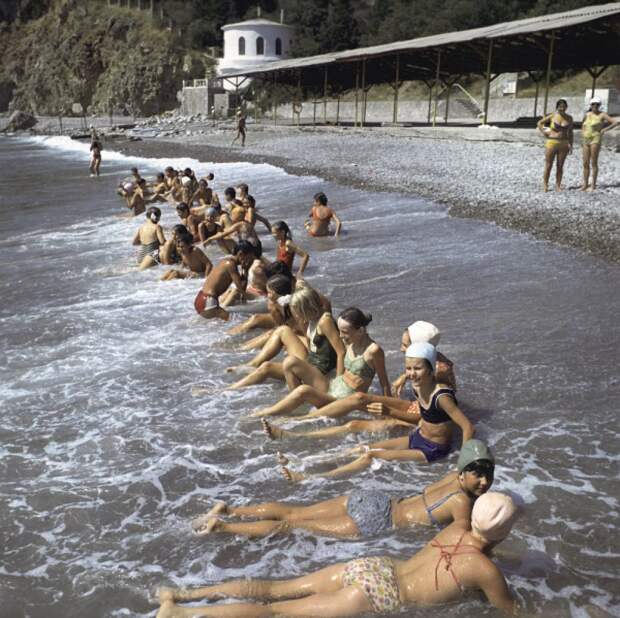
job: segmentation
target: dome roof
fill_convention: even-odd
[[[271,20],[263,18],[256,18],[232,24],[226,24],[220,28],[225,31],[229,29],[241,27],[266,26],[266,25],[292,29],[292,26]]]

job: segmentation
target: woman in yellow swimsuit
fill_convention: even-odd
[[[582,125],[583,179],[582,191],[592,191],[596,189],[596,185],[598,173],[598,160],[603,133],[607,132],[617,126],[620,121],[619,119],[610,117],[607,113],[601,111],[601,99],[598,97],[593,97],[590,102],[590,107],[584,118]],[[590,186],[590,169],[592,173],[592,182]],[[605,122],[609,125],[604,127]]]
[[[560,98],[556,104],[556,111],[542,118],[537,124],[537,128],[546,139],[545,146],[545,164],[543,185],[544,191],[548,191],[549,178],[554,161],[556,159],[556,191],[560,191],[564,164],[567,155],[572,152],[573,138],[573,118],[565,112],[568,106],[566,100]]]

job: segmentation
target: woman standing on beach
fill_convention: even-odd
[[[611,117],[606,113],[601,110],[601,99],[598,97],[593,97],[590,102],[590,107],[584,118],[582,125],[583,177],[582,191],[595,191],[598,173],[598,159],[600,151],[603,134],[617,126],[620,121]],[[592,184],[589,183],[590,177],[590,169],[592,173]],[[605,122],[609,125],[604,127]]]
[[[545,162],[543,186],[543,190],[547,192],[552,167],[555,159],[556,163],[556,191],[560,191],[563,173],[563,168],[566,157],[572,152],[573,140],[573,118],[566,113],[568,105],[565,99],[559,99],[556,104],[556,111],[543,117],[537,124],[537,128],[546,139],[545,144]]]

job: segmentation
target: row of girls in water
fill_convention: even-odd
[[[204,221],[190,221],[185,210],[184,230],[173,231],[176,248],[183,256],[190,248],[204,254],[199,245],[216,243],[227,254],[214,267],[209,260],[205,281],[195,300],[195,310],[204,318],[229,319],[228,305],[258,296],[265,296],[267,309],[234,326],[228,333],[235,335],[263,331],[244,343],[243,350],[256,350],[255,356],[246,363],[227,369],[232,381],[225,389],[240,389],[272,379],[282,381],[289,392],[273,405],[249,414],[258,418],[267,437],[276,441],[326,439],[353,433],[394,433],[398,435],[349,450],[350,461],[320,474],[328,478],[361,473],[378,460],[428,465],[446,458],[452,450],[455,426],[461,430],[461,445],[456,468],[410,496],[395,496],[357,484],[354,491],[314,504],[268,503],[233,506],[217,500],[210,511],[191,522],[197,535],[232,534],[253,538],[288,533],[297,530],[340,538],[368,538],[401,528],[426,524],[436,528],[433,539],[406,561],[384,556],[369,557],[336,564],[292,580],[238,580],[195,589],[159,588],[159,618],[182,616],[342,616],[392,612],[411,604],[439,604],[460,600],[481,591],[492,604],[509,613],[517,613],[517,604],[500,570],[490,558],[489,551],[508,535],[520,512],[510,495],[489,491],[494,479],[495,459],[487,444],[474,437],[474,427],[458,405],[453,363],[436,349],[441,336],[435,324],[416,320],[403,331],[404,372],[391,384],[386,370],[384,349],[368,333],[372,317],[357,307],[348,307],[334,319],[330,300],[301,277],[310,255],[293,243],[287,226],[265,224],[276,239],[276,261],[265,261],[258,235],[224,234],[225,228],[204,239],[199,228]],[[308,431],[290,431],[273,421],[290,418],[304,403],[315,407],[310,413],[295,418],[331,417],[343,423]],[[303,481],[309,474],[291,469],[285,456],[277,453],[282,475],[291,482]],[[178,602],[227,597],[255,601],[186,607]],[[409,382],[415,394],[412,401],[400,398]],[[376,375],[382,393],[369,392]],[[196,387],[193,395],[213,394],[213,390]],[[234,207],[228,212],[233,226],[248,219],[235,220]],[[295,257],[301,261],[296,275],[292,274]],[[260,261],[260,275],[249,274]],[[313,208],[324,206],[316,196]],[[138,232],[133,242],[144,244]],[[243,224],[234,229],[248,231]]]

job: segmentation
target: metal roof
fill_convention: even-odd
[[[492,41],[494,47],[492,72],[497,73],[530,70],[544,70],[547,62],[547,49],[551,30],[555,33],[554,68],[584,68],[599,65],[620,64],[620,1],[553,14],[501,23],[484,27],[429,36],[391,43],[307,57],[272,62],[229,74],[233,76],[277,77],[281,82],[296,83],[302,72],[305,85],[321,85],[324,68],[328,68],[332,88],[346,89],[351,87],[354,79],[349,63],[366,60],[366,85],[390,82],[393,78],[394,55],[400,55],[400,80],[422,80],[434,77],[437,66],[437,53],[441,51],[440,76],[485,72],[486,53]]]

